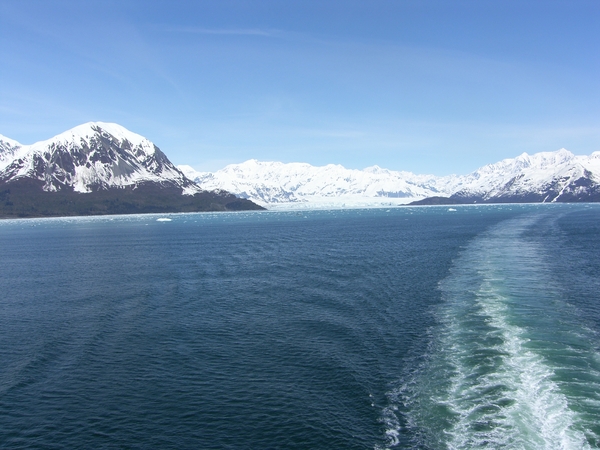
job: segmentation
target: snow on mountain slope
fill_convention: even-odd
[[[588,156],[576,156],[564,149],[553,152],[546,152],[529,155],[525,153],[517,157],[485,166],[468,175],[439,177],[388,170],[375,166],[362,170],[349,170],[337,164],[317,167],[302,163],[261,162],[254,160],[228,166],[214,173],[197,172],[189,166],[179,166],[179,169],[205,189],[223,189],[263,205],[272,207],[333,206],[369,206],[401,204],[436,196],[457,198],[468,202],[513,201],[597,201],[594,196],[600,193],[600,151]]]
[[[4,169],[14,158],[17,153],[23,146],[19,143],[0,134],[0,171]]]
[[[250,160],[240,164],[232,164],[214,173],[195,172],[190,166],[178,166],[188,177],[194,180],[204,189],[224,189],[263,205],[271,205],[297,203],[309,203],[313,205],[328,205],[348,203],[353,205],[384,204],[405,204],[415,199],[435,195],[446,194],[445,185],[451,185],[454,177],[439,177],[392,171],[375,166],[362,170],[347,169],[340,165],[329,165],[317,167],[304,163],[262,162],[255,160]]]
[[[600,152],[596,152],[589,156],[576,156],[564,148],[554,152],[544,152],[531,155],[524,153],[516,158],[504,160],[494,164],[487,165],[468,175],[460,178],[459,183],[455,187],[454,196],[465,198],[478,198],[483,201],[490,201],[508,199],[516,200],[549,202],[582,199],[587,196],[594,194],[600,181]]]
[[[184,193],[192,194],[201,190],[196,185],[184,176],[151,141],[116,124],[97,122],[90,122],[71,129],[48,140],[25,146],[3,137],[0,143],[2,163],[0,167],[0,180],[5,182],[22,178],[30,178],[44,181],[44,191],[56,191],[67,188],[72,189],[77,192],[88,192],[115,187],[122,187],[136,185],[140,183],[157,183],[161,185],[181,188]]]

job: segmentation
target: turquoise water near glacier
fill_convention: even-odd
[[[244,449],[309,448],[538,449],[600,448],[600,205],[504,205],[325,211],[152,215],[0,221],[0,448],[207,448]]]

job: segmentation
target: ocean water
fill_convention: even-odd
[[[0,448],[213,449],[573,449],[600,448],[600,205],[506,205],[325,211],[153,215],[0,221]]]

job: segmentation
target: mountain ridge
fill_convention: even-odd
[[[255,160],[249,160],[239,164],[232,164],[216,172],[198,172],[189,166],[181,165],[177,167],[204,188],[222,188],[267,207],[354,206],[389,206],[418,202],[422,204],[459,203],[598,201],[600,190],[600,152],[595,152],[588,156],[577,156],[564,148],[553,152],[541,152],[530,155],[526,153],[486,165],[467,175],[450,175],[446,176],[420,175],[404,171],[396,171],[373,166],[361,170],[347,169],[340,165],[312,166],[306,163],[263,162]]]

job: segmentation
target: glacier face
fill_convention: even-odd
[[[304,163],[265,162],[250,160],[240,164],[233,164],[213,173],[196,171],[189,166],[178,166],[181,171],[205,189],[223,189],[267,207],[385,206],[403,204],[432,197],[449,197],[459,203],[496,202],[600,201],[600,151],[588,156],[576,156],[567,150],[561,149],[554,152],[544,152],[531,155],[525,154],[485,166],[467,175],[460,176],[454,175],[440,177],[388,170],[375,166],[360,170],[347,169],[339,165],[317,167]]]
[[[145,138],[128,130],[117,124],[97,122],[91,122],[75,127],[48,140],[29,145],[23,145],[0,135],[0,181],[7,182],[25,178],[43,181],[43,190],[48,192],[59,191],[66,188],[79,192],[89,192],[116,187],[134,186],[143,183],[155,183],[167,187],[181,188],[184,193],[193,194],[201,190],[198,186],[182,174],[154,144]]]

